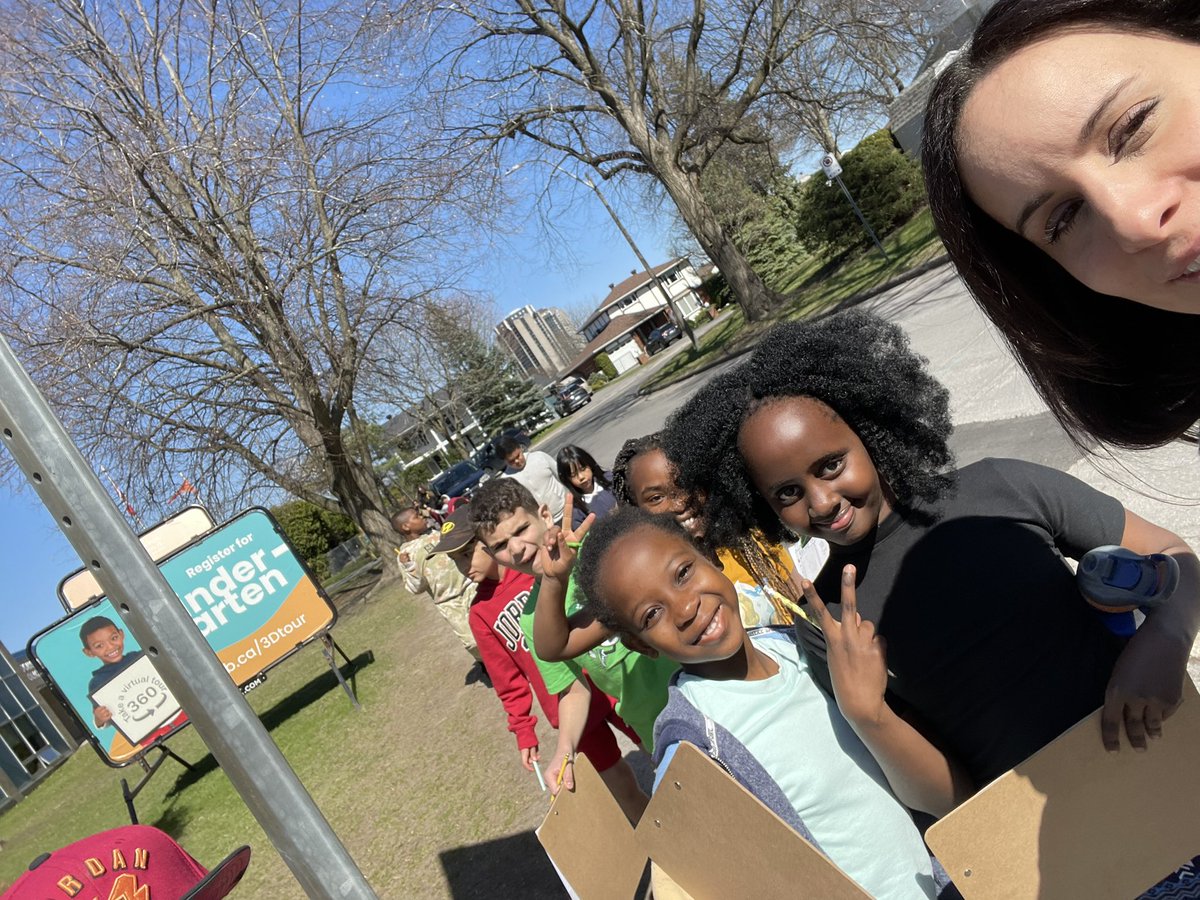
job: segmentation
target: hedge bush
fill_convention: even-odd
[[[301,500],[294,500],[275,507],[271,511],[283,529],[285,534],[300,556],[319,578],[323,579],[329,576],[328,561],[325,554],[339,544],[355,536],[358,530],[350,518],[339,513],[333,513]]]
[[[615,366],[606,352],[602,352],[597,355],[595,360],[598,367],[610,381],[616,378],[618,374]]]
[[[919,165],[896,148],[888,131],[882,130],[866,137],[853,149],[841,156],[842,179],[870,224],[880,238],[908,220],[925,202],[925,193]],[[801,240],[812,251],[834,256],[856,247],[872,245],[870,238],[837,184],[828,185],[825,176],[819,171],[805,184],[798,213],[797,230]]]
[[[588,387],[594,391],[607,384],[611,381],[610,377],[603,371],[596,371],[591,374],[587,380]],[[607,360],[607,356],[604,358]]]

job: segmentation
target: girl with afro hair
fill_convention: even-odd
[[[704,514],[717,541],[757,528],[772,541],[803,534],[828,541],[832,555],[815,581],[816,592],[840,621],[840,579],[852,570],[858,612],[886,640],[888,663],[886,696],[898,713],[913,717],[981,786],[1011,768],[1101,706],[1103,744],[1116,751],[1123,728],[1135,749],[1162,735],[1163,723],[1180,702],[1189,651],[1200,623],[1200,563],[1180,538],[1124,509],[1120,502],[1059,471],[1015,459],[984,459],[955,471],[947,441],[951,430],[947,391],[929,373],[898,327],[868,313],[848,312],[818,321],[781,325],[768,334],[745,365],[702,390],[688,405],[687,439],[667,443],[691,449],[674,457],[684,483],[707,485]],[[1077,559],[1092,548],[1116,543],[1142,554],[1169,553],[1179,562],[1182,581],[1171,602],[1151,612],[1142,627],[1126,641],[1111,633],[1081,597],[1064,557]],[[819,684],[832,694],[823,632],[811,621],[798,618],[796,630]]]

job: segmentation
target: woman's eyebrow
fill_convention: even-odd
[[[1041,194],[1025,204],[1017,220],[1015,230],[1020,234],[1024,235],[1025,227],[1030,217],[1053,196],[1053,192],[1046,192]]]
[[[1111,106],[1134,79],[1132,75],[1117,83],[1100,101],[1095,109],[1081,128],[1078,140],[1079,146],[1085,146],[1091,141],[1096,128]],[[1020,234],[1024,235],[1026,225],[1030,217],[1053,196],[1053,192],[1046,192],[1031,200],[1023,207],[1018,217],[1015,230]]]
[[[1096,127],[1111,105],[1125,88],[1135,79],[1132,75],[1119,82],[1105,96],[1082,127],[1079,136],[1079,144],[1084,145],[1090,142]]]

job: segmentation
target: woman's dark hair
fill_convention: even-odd
[[[611,489],[619,506],[636,506],[636,500],[632,495],[632,488],[629,482],[629,466],[634,458],[649,451],[662,449],[660,434],[656,432],[648,435],[627,440],[615,457],[612,471],[613,476]]]
[[[758,529],[772,543],[794,538],[753,485],[738,448],[738,434],[750,414],[782,398],[807,397],[827,405],[858,435],[899,508],[912,511],[943,496],[953,483],[953,457],[947,443],[951,430],[947,390],[927,371],[925,360],[910,349],[906,335],[899,327],[867,312],[849,311],[819,320],[778,325],[763,338],[750,360],[739,368],[733,377],[713,379],[689,404],[687,420],[678,413],[671,430],[687,427],[696,446],[691,456],[676,463],[690,474],[710,466],[708,497],[704,509],[711,540],[728,546],[734,537]]]
[[[566,445],[559,450],[556,455],[557,474],[561,483],[579,499],[580,495],[571,482],[571,478],[574,472],[585,467],[591,470],[595,483],[606,489],[611,489],[612,485],[603,469],[591,454],[577,445]]]
[[[959,172],[959,125],[966,101],[980,79],[1013,53],[1063,28],[1086,27],[1153,32],[1200,44],[1200,5],[1194,0],[1001,0],[981,19],[972,42],[939,77],[926,109],[922,153],[926,184],[933,217],[950,256],[977,303],[1000,330],[1045,402],[1078,445],[1084,447],[1089,436],[1123,447],[1157,446],[1181,435],[1200,418],[1200,366],[1195,362],[1200,340],[1200,315],[1181,315],[1097,293],[1074,278],[1037,247],[989,217],[968,196]]]
[[[586,598],[584,609],[595,619],[614,632],[628,631],[628,626],[620,622],[609,606],[605,592],[599,583],[600,572],[606,557],[618,539],[639,528],[652,527],[692,543],[687,533],[672,515],[656,515],[632,505],[621,505],[609,515],[595,523],[581,549],[575,568],[575,577],[578,589]]]

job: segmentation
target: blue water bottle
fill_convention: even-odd
[[[1179,566],[1174,558],[1164,554],[1138,554],[1124,547],[1110,545],[1092,549],[1078,562],[1077,583],[1084,598],[1103,615],[1106,626],[1116,634],[1128,637],[1136,630],[1135,610],[1147,611],[1166,602],[1177,587],[1179,579]]]

